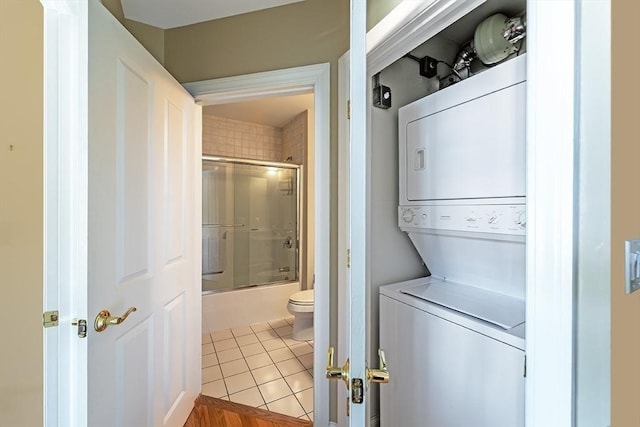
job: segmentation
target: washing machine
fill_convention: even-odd
[[[525,251],[526,245],[525,130],[526,54],[399,109],[399,187],[398,225],[409,237],[431,274],[427,277],[380,287],[380,347],[385,350],[391,381],[380,389],[381,426],[417,427],[516,427],[524,425],[524,386],[526,375],[525,335]]]

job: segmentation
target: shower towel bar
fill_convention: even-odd
[[[243,227],[246,225],[242,224],[204,224],[201,226],[206,227]]]

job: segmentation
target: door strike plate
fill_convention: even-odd
[[[625,292],[628,294],[640,289],[640,239],[630,240],[625,241]]]
[[[44,313],[43,314],[43,326],[46,328],[57,326],[58,326],[59,312],[56,310],[52,311],[48,311]]]
[[[363,400],[363,380],[359,378],[353,378],[352,381],[351,393],[352,395],[352,402],[358,404],[362,404]]]

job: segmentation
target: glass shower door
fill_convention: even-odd
[[[232,289],[281,282],[298,280],[298,169],[293,165],[278,167],[274,166],[203,160],[203,291]]]

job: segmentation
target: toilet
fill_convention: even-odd
[[[313,289],[296,292],[289,299],[287,307],[288,310],[294,317],[292,337],[294,340],[305,341],[313,340],[313,321],[314,299],[314,294]]]

